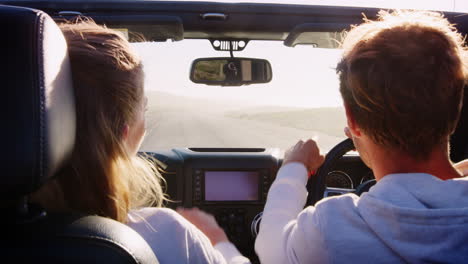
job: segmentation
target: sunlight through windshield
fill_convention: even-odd
[[[138,43],[132,44],[142,58],[146,76],[145,88],[149,101],[149,110],[147,114],[147,135],[141,150],[146,151],[178,147],[279,147],[284,149],[292,145],[299,139],[318,137],[322,149],[327,150],[344,138],[343,131],[345,121],[335,68],[340,56],[340,50],[315,48],[308,46],[285,47],[280,41],[251,41],[243,52],[234,52],[234,57],[249,57],[266,59],[272,64],[273,78],[270,83],[233,87],[210,86],[192,83],[189,79],[190,66],[194,59],[202,57],[230,57],[228,52],[215,51],[207,40],[185,40],[178,42]]]

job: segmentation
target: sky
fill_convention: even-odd
[[[226,87],[210,86],[192,83],[189,79],[189,74],[191,63],[194,59],[202,57],[229,57],[229,53],[215,51],[207,40],[184,40],[177,42],[139,43],[133,45],[142,58],[146,74],[146,91],[152,91],[157,90],[176,95],[205,98],[218,100],[241,102],[245,104],[285,106],[292,107],[336,107],[342,104],[338,89],[338,82],[334,67],[340,57],[340,51],[329,49],[315,49],[310,46],[297,46],[293,48],[285,47],[281,41],[253,41],[249,43],[244,51],[233,53],[237,57],[250,57],[267,59],[271,62],[273,73],[273,79],[271,83],[236,87]],[[458,11],[468,10],[468,1],[447,1],[443,0],[407,1],[394,0],[390,1],[340,0],[329,0],[325,1],[313,0],[288,0],[287,3],[297,3],[339,5],[372,6],[394,8],[409,8],[453,11],[454,6]],[[221,1],[224,2],[250,2],[248,1],[238,0],[236,1]],[[262,2],[282,2],[275,0],[270,0]]]

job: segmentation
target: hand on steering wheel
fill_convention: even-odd
[[[307,167],[309,177],[315,170],[321,166],[324,161],[324,156],[320,152],[315,141],[311,139],[304,142],[301,140],[294,146],[287,151],[286,151],[283,162],[283,165],[293,162],[298,162],[303,164]]]
[[[326,189],[326,178],[328,174],[335,166],[337,161],[345,154],[350,151],[355,149],[353,141],[348,138],[338,144],[328,152],[325,158],[320,153],[315,141],[310,139],[305,142],[301,140],[293,147],[286,152],[283,162],[283,165],[291,162],[299,162],[305,165],[309,173],[309,179],[307,185],[307,189],[309,194],[307,200],[307,205],[313,205],[324,197],[325,187]],[[360,195],[364,192],[368,191],[371,186],[375,184],[375,179],[362,184],[356,189],[355,194]],[[310,177],[312,174],[316,174],[312,177]]]

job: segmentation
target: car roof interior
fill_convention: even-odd
[[[352,25],[362,22],[363,13],[367,18],[374,19],[379,9],[371,8],[328,6],[296,5],[257,3],[229,3],[182,1],[144,1],[138,0],[130,1],[126,0],[94,1],[90,0],[72,1],[0,1],[0,3],[32,7],[45,11],[56,20],[72,18],[81,15],[93,18],[96,22],[105,24],[111,27],[124,27],[143,36],[149,41],[164,41],[168,39],[178,40],[187,39],[232,39],[287,40],[286,44],[292,45],[291,38],[302,32],[340,32],[347,29]],[[468,33],[468,16],[463,16],[459,13],[446,12],[445,14],[452,23],[463,25],[459,30]],[[307,37],[302,37],[302,40],[296,40],[296,44],[307,43]],[[136,41],[137,37],[129,39]]]

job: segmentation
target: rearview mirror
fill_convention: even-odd
[[[194,60],[191,67],[190,76],[190,80],[195,83],[201,83],[209,85],[232,86],[238,86],[259,83],[267,83],[271,81],[272,77],[272,71],[270,63],[266,60],[262,59],[246,58],[219,57],[217,58],[202,58]]]

